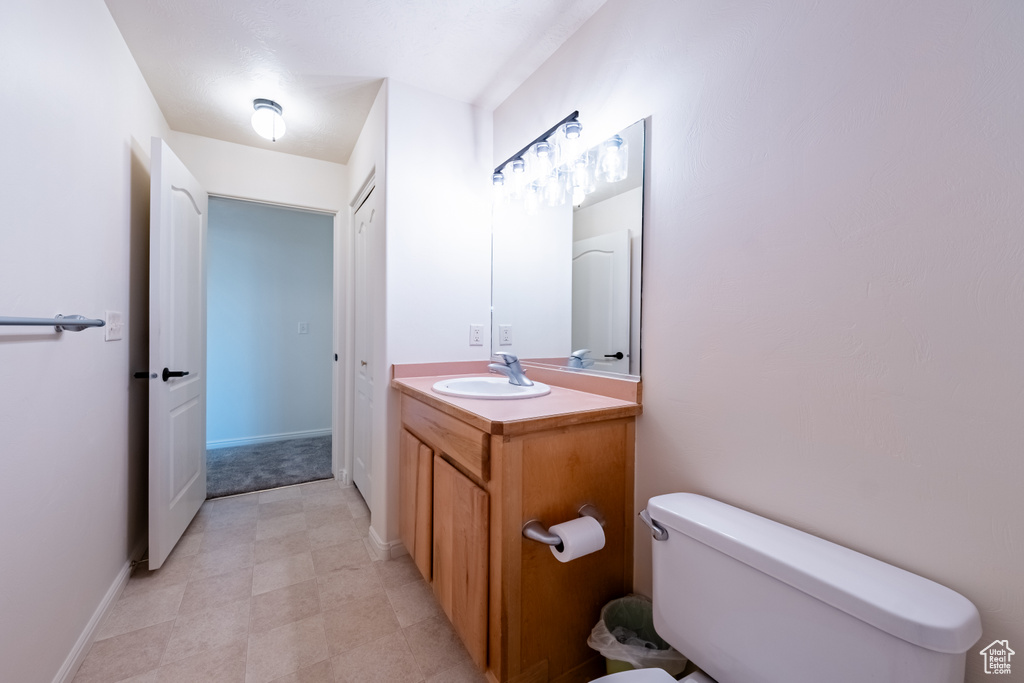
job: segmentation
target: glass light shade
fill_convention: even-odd
[[[254,130],[262,137],[271,141],[275,141],[284,135],[286,128],[282,113],[282,109],[280,105],[270,100],[256,99],[254,103],[254,112],[251,119]]]
[[[559,169],[553,171],[547,176],[541,180],[544,203],[550,206],[557,206],[565,203],[565,198],[568,173],[564,170]]]
[[[602,143],[600,157],[598,161],[598,178],[611,182],[618,182],[625,179],[628,175],[628,146],[620,136],[615,135]]]
[[[577,188],[585,195],[592,193],[596,189],[595,170],[595,156],[592,152],[588,151],[577,157],[571,168],[572,174],[572,184],[574,191],[574,198]],[[574,201],[575,204],[581,203]]]
[[[555,165],[560,166],[568,164],[578,156],[582,151],[582,142],[581,138],[582,124],[577,120],[567,122],[561,126],[556,136],[557,146],[557,156]]]
[[[542,140],[533,145],[530,151],[531,163],[531,171],[534,177],[543,177],[550,173],[554,167],[554,162],[555,148],[549,140]]]

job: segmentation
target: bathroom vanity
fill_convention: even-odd
[[[635,418],[641,411],[638,382],[588,377],[586,391],[558,385],[572,384],[572,373],[531,371],[531,378],[552,384],[550,395],[520,400],[467,399],[439,395],[430,389],[440,376],[402,376],[407,371],[398,365],[391,385],[401,392],[400,479],[400,536],[475,662],[491,681],[506,683],[584,682],[603,673],[603,659],[585,644],[605,602],[630,592],[632,581],[633,484]],[[546,544],[524,538],[521,529],[530,520],[539,520],[545,528],[576,518],[583,504],[594,505],[604,517],[605,548],[566,563],[557,560]]]

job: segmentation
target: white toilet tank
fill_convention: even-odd
[[[653,497],[646,508],[652,519],[667,530],[667,540],[652,542],[654,622],[660,635],[721,683],[963,683],[966,653],[982,634],[979,613],[969,600],[942,585],[849,549],[714,500],[694,494],[678,493]]]

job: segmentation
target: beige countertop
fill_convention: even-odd
[[[459,376],[481,376],[487,373],[473,373],[465,375],[450,374],[429,376],[397,377],[390,384],[399,391],[490,434],[511,436],[523,433],[589,422],[635,416],[643,411],[639,403],[562,387],[551,384],[551,394],[534,398],[506,400],[472,399],[442,395],[432,390],[433,383]]]

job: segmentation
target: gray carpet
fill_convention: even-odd
[[[270,489],[288,485],[308,482],[332,477],[331,464],[331,452],[332,436],[297,439],[234,447],[207,450],[207,499]]]

